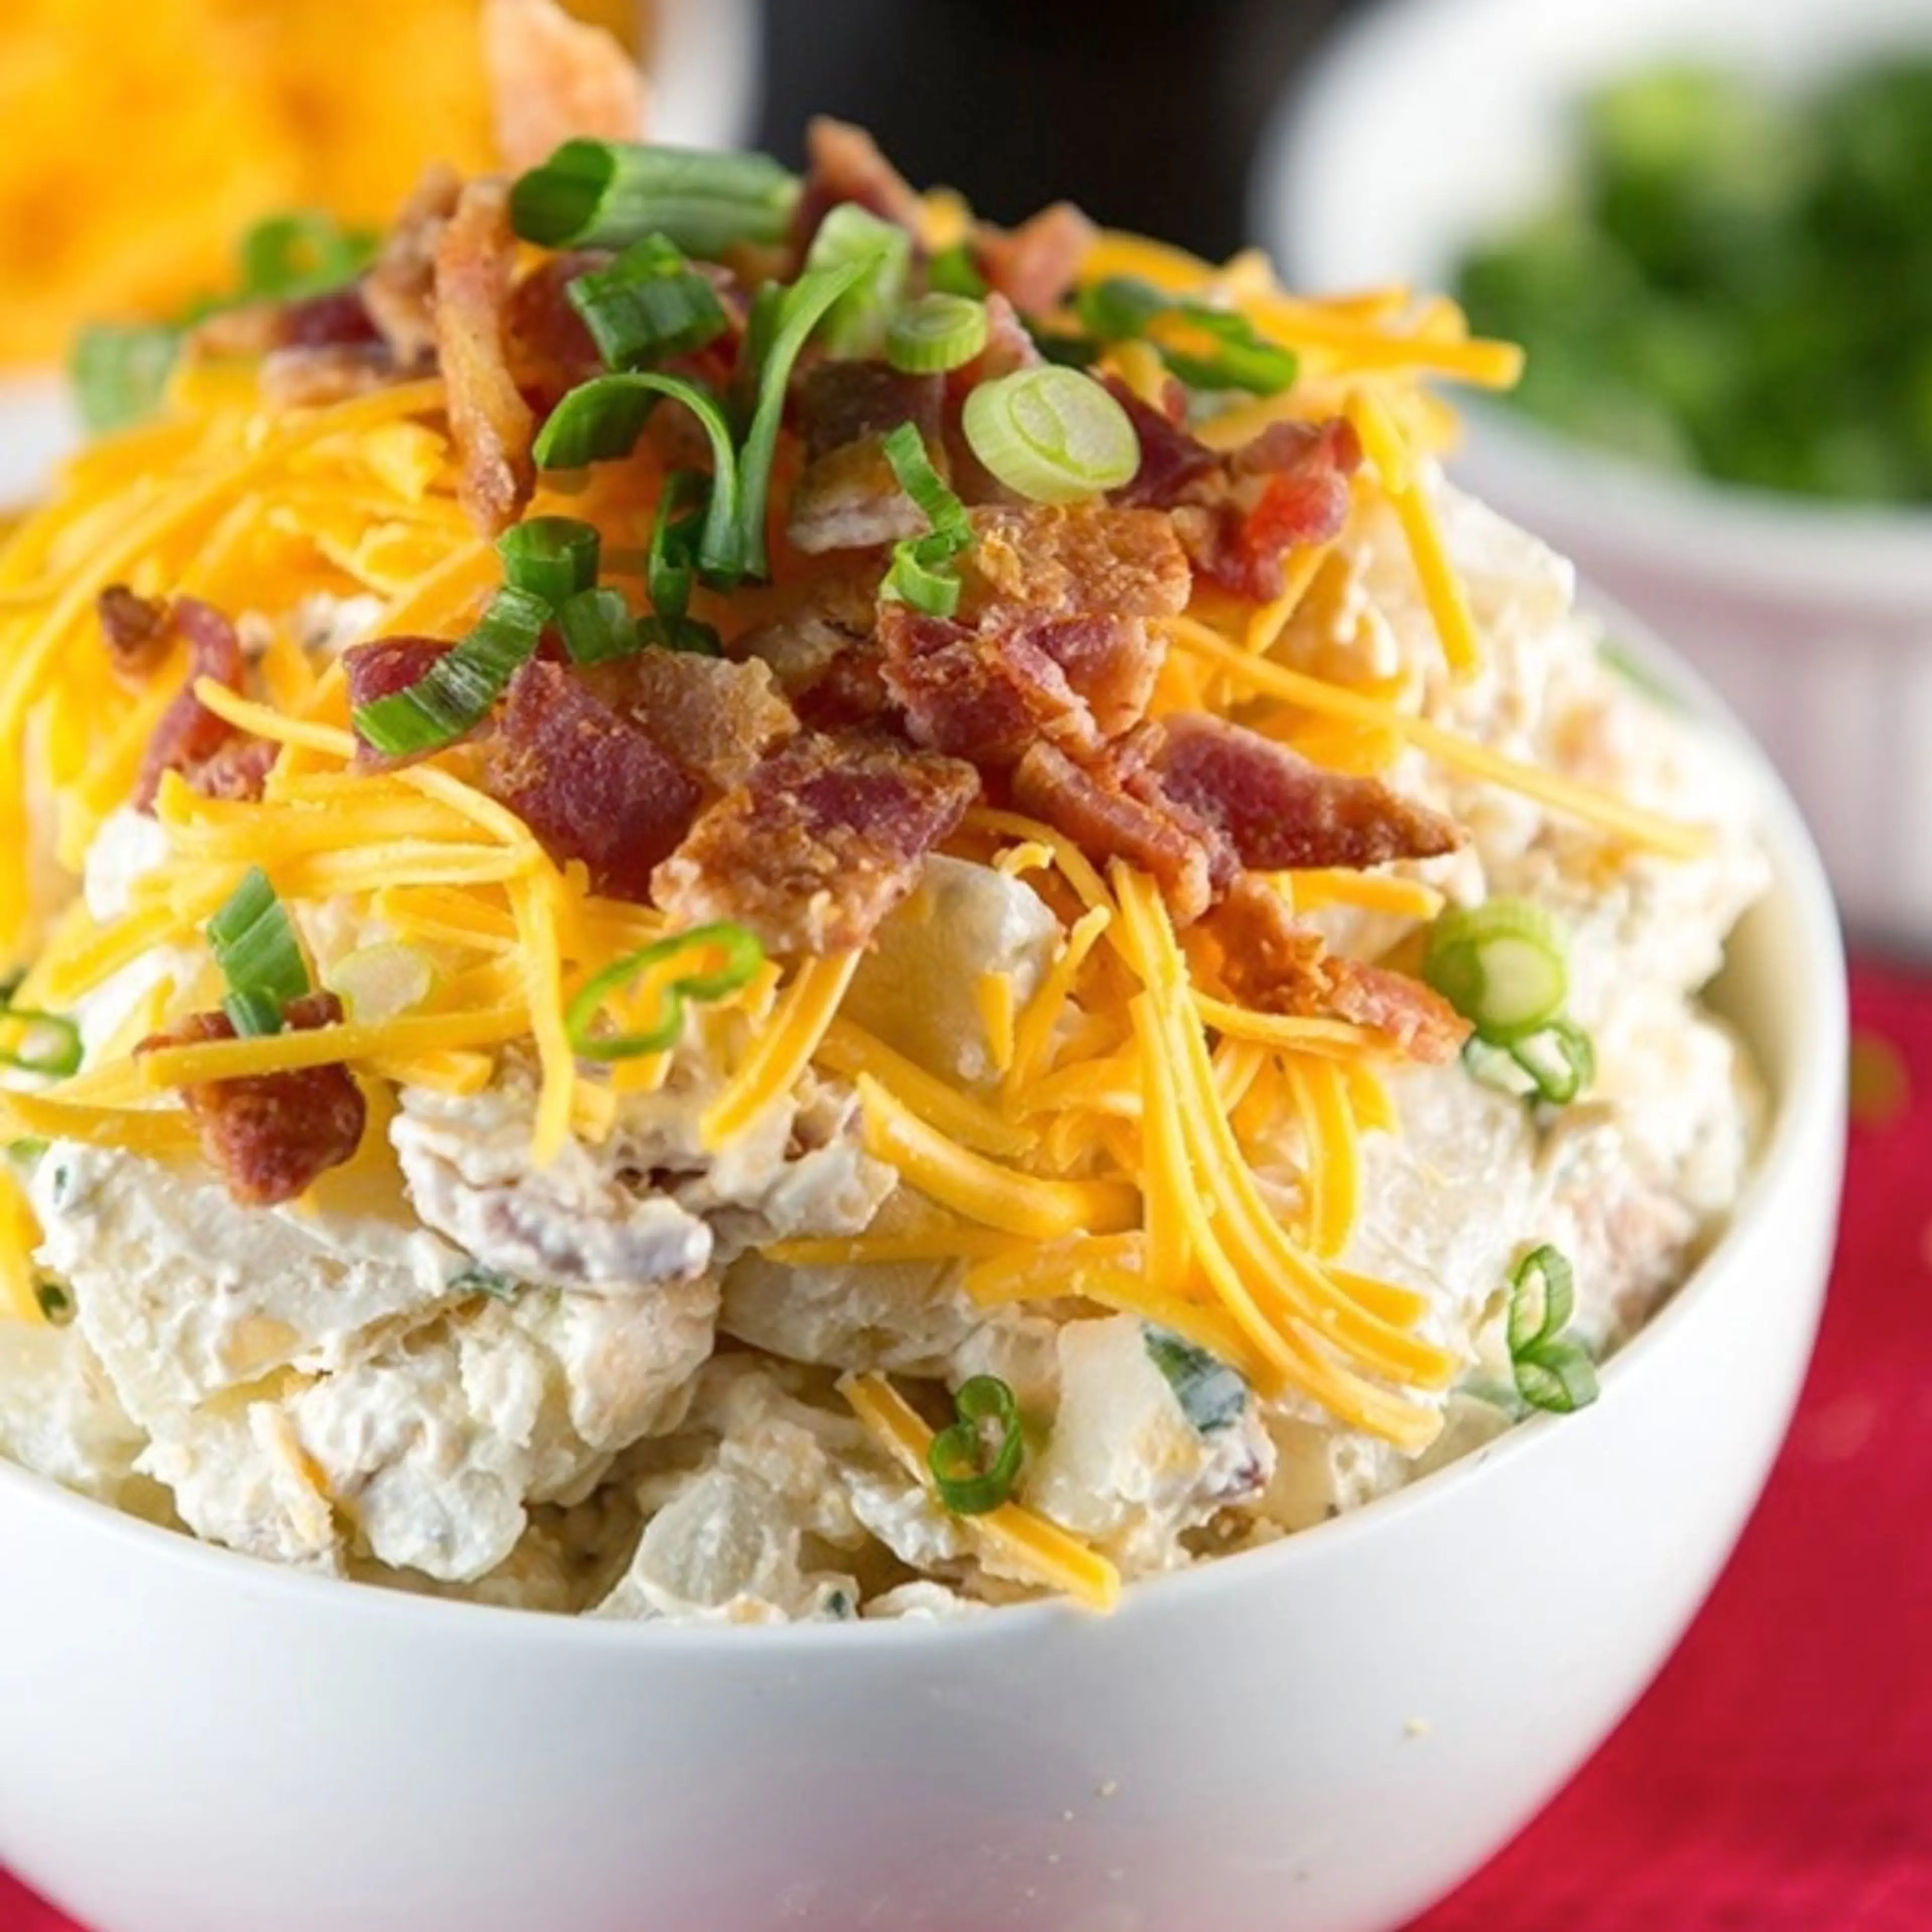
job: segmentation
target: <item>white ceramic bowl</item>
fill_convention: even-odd
[[[1805,808],[1853,928],[1923,947],[1932,940],[1932,512],[1858,509],[1661,476],[1547,433],[1492,406],[1472,410],[1472,436],[1457,468],[1477,493],[1534,526],[1612,593],[1655,622],[1720,688],[1774,756]],[[1793,85],[1888,48],[1932,46],[1930,0],[1382,0],[1334,38],[1280,110],[1256,166],[1250,211],[1256,229],[1300,286],[1335,289],[1397,280],[1444,286],[1465,244],[1541,204],[1557,186],[1570,151],[1570,109],[1595,81],[1665,58],[1708,58]]]
[[[1573,1418],[1538,1419],[1416,1487],[1266,1550],[1134,1588],[1111,1619],[1043,1604],[959,1622],[713,1630],[584,1622],[404,1597],[286,1573],[150,1528],[0,1465],[0,1858],[100,1932],[755,1932],[784,1926],[919,1932],[1374,1932],[1396,1925],[1468,1874],[1548,1798],[1647,1684],[1703,1598],[1757,1495],[1786,1424],[1814,1332],[1836,1212],[1845,1070],[1844,968],[1828,891],[1796,810],[1760,761],[1774,887],[1736,939],[1723,1003],[1754,1042],[1777,1096],[1769,1147],[1732,1229],[1657,1321],[1605,1370],[1600,1402]]]
[[[655,22],[651,92],[653,137],[672,144],[715,148],[737,146],[751,140],[754,130],[763,62],[760,0],[652,0]],[[61,380],[51,374],[26,374],[0,379],[0,514],[26,504],[44,488],[55,466],[80,440],[80,426]]]

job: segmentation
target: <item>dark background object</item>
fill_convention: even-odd
[[[914,184],[954,185],[988,216],[1011,222],[1052,199],[1070,198],[1102,224],[1134,229],[1220,256],[1246,243],[1245,184],[1256,142],[1279,92],[1346,0],[1171,0],[1168,4],[1121,4],[1121,0],[768,0],[765,87],[760,145],[795,163],[808,117],[821,111],[866,124]]]

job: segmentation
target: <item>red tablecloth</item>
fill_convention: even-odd
[[[1801,1412],[1766,1500],[1709,1605],[1660,1681],[1598,1757],[1524,1836],[1414,1932],[1932,1932],[1932,986],[1869,968],[1856,976],[1854,1011],[1861,1031],[1898,1049],[1907,1078],[1902,1108],[1890,1120],[1855,1124],[1847,1199],[1830,1309]],[[68,1922],[0,1876],[0,1932],[75,1932]]]

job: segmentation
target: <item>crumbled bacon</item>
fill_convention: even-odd
[[[1150,874],[1160,886],[1178,922],[1190,924],[1207,910],[1213,898],[1216,854],[1212,836],[1144,787],[1133,785],[1120,760],[1106,752],[1080,762],[1050,743],[1040,741],[1028,750],[1012,773],[1012,796],[1018,806],[1071,838],[1097,863],[1120,858]]]
[[[194,1084],[182,1090],[206,1157],[221,1173],[231,1198],[244,1207],[271,1207],[298,1197],[323,1174],[354,1156],[367,1124],[367,1108],[363,1094],[344,1065],[338,1064]],[[136,1052],[233,1039],[236,1030],[224,1013],[194,1014],[142,1042]],[[313,1030],[340,1022],[343,1010],[334,994],[321,992],[290,1002],[284,1011],[284,1025],[290,1030]]]
[[[872,724],[886,718],[893,703],[883,679],[883,654],[873,632],[880,568],[866,563],[818,579],[799,604],[784,615],[740,635],[731,646],[735,655],[766,664],[801,722],[814,729],[832,731]]]
[[[505,324],[516,248],[508,218],[508,189],[501,182],[481,180],[467,184],[436,245],[434,272],[435,322],[438,359],[446,387],[451,431],[462,465],[459,496],[473,524],[493,536],[513,523],[533,487],[533,415],[517,387],[508,364]]]
[[[1468,1036],[1468,1026],[1442,998],[1422,982],[1403,974],[1328,952],[1319,934],[1298,924],[1281,895],[1258,879],[1244,878],[1234,886],[1214,915],[1214,932],[1223,952],[1223,970],[1232,991],[1256,1008],[1298,1016],[1339,1017],[1382,1033],[1409,1057],[1436,1064],[1452,1059]]]
[[[259,378],[263,399],[275,409],[316,406],[344,400],[389,385],[397,380],[398,372],[392,352],[382,343],[281,347],[271,351],[262,360]]]
[[[993,769],[1012,765],[1035,743],[1047,739],[1083,746],[1098,742],[1093,717],[1063,669],[1024,627],[978,628],[889,602],[881,604],[877,628],[885,688],[904,714],[908,735],[921,745]]]
[[[609,265],[608,251],[582,250],[547,256],[514,284],[506,308],[506,328],[508,356],[522,392],[544,411],[553,408],[571,388],[604,372],[603,362],[588,329],[567,297],[567,286],[576,278]]]
[[[237,734],[186,775],[191,788],[204,797],[233,802],[255,802],[263,796],[268,777],[278,756],[280,746],[268,740]]]
[[[499,158],[507,170],[520,171],[541,165],[562,143],[574,136],[628,142],[643,139],[649,99],[643,74],[615,37],[602,27],[574,20],[552,0],[486,0],[483,21],[483,51],[490,95],[494,136]]]
[[[1172,380],[1167,384],[1168,408],[1154,408],[1117,377],[1109,377],[1106,386],[1121,404],[1136,430],[1141,450],[1140,465],[1132,480],[1112,494],[1112,500],[1120,505],[1169,508],[1185,500],[1190,488],[1220,469],[1222,458],[1184,428],[1180,414],[1184,392]]]
[[[1189,501],[1174,509],[1173,524],[1198,569],[1238,596],[1265,602],[1282,594],[1286,556],[1300,547],[1328,542],[1341,533],[1349,508],[1348,478],[1361,460],[1360,444],[1352,425],[1342,418],[1316,424],[1284,421],[1274,424],[1230,458],[1223,473],[1192,487]],[[1244,482],[1265,477],[1257,500]]]
[[[485,783],[489,792],[520,816],[554,860],[584,862],[596,891],[640,903],[649,899],[651,869],[679,845],[703,797],[700,786],[645,730],[614,710],[560,664],[538,658],[525,664],[514,677],[487,752]]]
[[[362,283],[362,298],[369,316],[403,366],[413,366],[428,358],[436,345],[434,301],[436,256],[442,232],[454,214],[463,188],[460,176],[445,164],[434,163],[427,168],[404,203],[375,263]]]
[[[856,126],[824,116],[809,122],[806,136],[807,172],[793,220],[792,238],[798,258],[802,261],[825,215],[839,204],[854,202],[916,235],[921,226],[922,205],[919,195],[890,164],[868,134]]]
[[[1060,201],[1038,212],[1010,232],[982,223],[975,229],[974,251],[978,267],[991,288],[1009,300],[1022,314],[1042,314],[1058,307],[1066,296],[1096,235],[1093,224],[1072,204]]]
[[[916,883],[925,856],[953,831],[978,790],[972,767],[928,752],[912,752],[884,739],[835,737],[813,733],[799,735],[761,763],[747,782],[707,809],[678,850],[658,868],[652,883],[657,904],[675,920],[688,925],[728,919],[747,924],[774,952],[821,955],[862,946]]]
[[[362,706],[398,693],[416,684],[452,646],[446,640],[417,636],[397,636],[350,646],[341,655],[352,716]],[[364,770],[389,770],[413,760],[410,755],[393,756],[382,753],[362,738],[358,730],[356,763]]]
[[[371,346],[383,340],[366,304],[362,284],[354,284],[340,289],[293,301],[257,302],[214,311],[195,327],[188,340],[190,353],[223,357],[260,357],[279,350],[309,350]]]
[[[587,668],[578,674],[584,684],[614,711],[644,726],[657,743],[673,749],[683,768],[721,790],[743,783],[765,753],[796,729],[796,721],[768,665],[758,661],[740,662],[653,647],[623,659]]]
[[[808,463],[790,499],[788,533],[794,547],[808,554],[873,546],[923,533],[928,526],[924,514],[902,488],[882,449],[884,436],[902,422],[912,422],[931,450],[940,446],[944,385],[941,376],[903,374],[883,362],[844,359],[822,364],[804,377],[798,405]]]
[[[116,670],[131,679],[146,679],[164,662],[171,639],[168,606],[164,601],[141,597],[123,584],[104,588],[96,599],[96,608],[108,653]]]
[[[1007,297],[994,292],[986,297],[984,304],[987,323],[987,340],[979,356],[952,375],[949,389],[961,398],[981,383],[1026,369],[1042,366],[1046,358]]]
[[[1451,820],[1400,796],[1378,780],[1328,772],[1252,731],[1214,717],[1184,713],[1164,719],[1151,761],[1165,794],[1214,824],[1228,838],[1243,866],[1263,871],[1312,868],[1366,868],[1399,859],[1434,857],[1457,849],[1461,837]]]
[[[182,596],[175,600],[170,614],[170,628],[190,645],[190,662],[182,688],[162,715],[149,742],[133,799],[137,809],[150,812],[163,776],[172,770],[191,775],[237,736],[235,728],[202,704],[193,688],[198,679],[206,677],[238,692],[243,688],[244,664],[239,640],[233,626],[221,613],[197,599]]]
[[[992,613],[1022,620],[1091,615],[1123,618],[1159,618],[1177,614],[1186,607],[1192,584],[1186,561],[1168,517],[1156,511],[1084,504],[1070,506],[991,506],[974,511],[974,543],[962,559],[962,593],[959,616],[970,622]]]

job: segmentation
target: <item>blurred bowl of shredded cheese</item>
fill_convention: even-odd
[[[103,320],[158,322],[179,316],[232,283],[237,240],[262,220],[292,209],[322,211],[350,229],[384,226],[427,163],[443,160],[470,173],[493,164],[500,128],[480,17],[495,0],[391,0],[376,34],[352,31],[364,0],[6,0],[0,26],[0,510],[27,496],[77,430],[58,371],[81,326]],[[572,14],[612,30],[642,55],[651,76],[650,126],[657,140],[701,146],[731,146],[748,135],[758,82],[758,0],[568,0]]]

